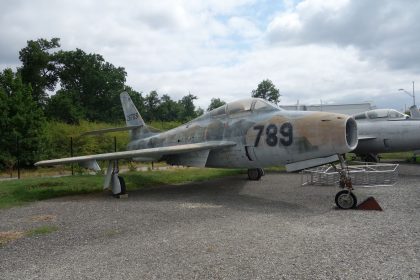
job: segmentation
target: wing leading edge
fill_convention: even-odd
[[[131,159],[136,158],[140,159],[157,160],[161,159],[163,156],[178,155],[186,153],[196,152],[221,148],[235,146],[237,143],[230,141],[208,141],[208,142],[162,147],[126,151],[83,156],[64,158],[59,159],[45,160],[35,163],[35,166],[48,166],[75,163],[79,163],[84,164],[98,160],[108,160]]]

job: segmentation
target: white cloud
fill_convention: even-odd
[[[279,87],[285,102],[295,102],[298,98],[301,103],[344,101],[355,102],[374,99],[386,106],[393,106],[399,109],[411,100],[395,90],[402,87],[409,87],[420,69],[420,56],[419,39],[420,24],[416,17],[420,12],[420,2],[412,0],[392,1],[371,0],[335,1],[314,0],[277,2],[247,0],[203,1],[170,0],[156,1],[106,1],[92,0],[75,3],[69,0],[54,1],[50,0],[26,1],[0,1],[0,25],[0,68],[19,65],[18,51],[26,45],[26,41],[44,38],[60,37],[63,50],[80,48],[87,52],[99,53],[116,66],[126,67],[128,84],[138,91],[148,92],[154,89],[178,99],[190,91],[199,97],[198,104],[205,108],[212,97],[219,97],[228,101],[248,96],[261,80],[269,78]],[[378,97],[386,96],[383,102]]]
[[[409,69],[420,72],[420,37],[415,35],[420,32],[420,22],[418,18],[420,11],[420,2],[413,0],[394,1],[388,0],[355,0],[351,1],[345,0],[339,1],[305,0],[300,3],[290,10],[280,14],[271,22],[268,28],[268,37],[270,42],[280,44],[288,43],[297,45],[308,44],[323,44],[336,45],[344,47],[351,46],[359,48],[361,57],[385,62],[389,67],[399,69]]]
[[[256,26],[253,22],[245,18],[237,17],[231,17],[228,22],[229,29],[234,33],[237,34],[242,37],[249,38],[257,37],[257,36],[261,35],[261,32]]]

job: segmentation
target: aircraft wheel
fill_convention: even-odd
[[[121,188],[121,192],[118,194],[125,194],[126,192],[126,186],[124,178],[120,176],[118,176],[118,177],[120,184]]]
[[[356,207],[357,203],[357,199],[355,195],[351,192],[347,190],[343,190],[339,192],[338,192],[335,197],[335,202],[338,208],[339,207],[341,209],[351,209]]]
[[[264,169],[260,168],[257,168],[260,175],[260,177],[265,176],[265,172]]]
[[[249,180],[260,180],[261,176],[262,176],[263,172],[258,169],[260,168],[255,168],[251,169],[248,169],[248,176]]]
[[[367,162],[377,163],[379,162],[379,158],[378,155],[369,153],[369,154],[363,156],[362,159]]]

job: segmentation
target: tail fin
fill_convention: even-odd
[[[145,123],[141,116],[127,92],[123,92],[120,94],[120,98],[125,117],[127,127],[131,127],[131,126],[139,128],[132,129],[130,132],[130,136],[131,140],[141,139],[149,136],[152,134]]]
[[[420,112],[416,105],[414,105],[409,108],[412,120],[413,119],[420,119]]]

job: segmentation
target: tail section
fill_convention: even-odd
[[[123,92],[120,94],[120,98],[125,117],[127,127],[137,127],[130,131],[130,136],[131,140],[135,140],[147,137],[152,135],[154,133],[151,133],[141,116],[127,92]]]
[[[416,105],[414,105],[409,108],[412,120],[413,119],[420,119],[420,112]]]
[[[125,117],[127,126],[137,126],[141,125],[144,126],[145,124],[142,118],[134,104],[129,95],[127,92],[123,92],[120,94],[120,98]]]

